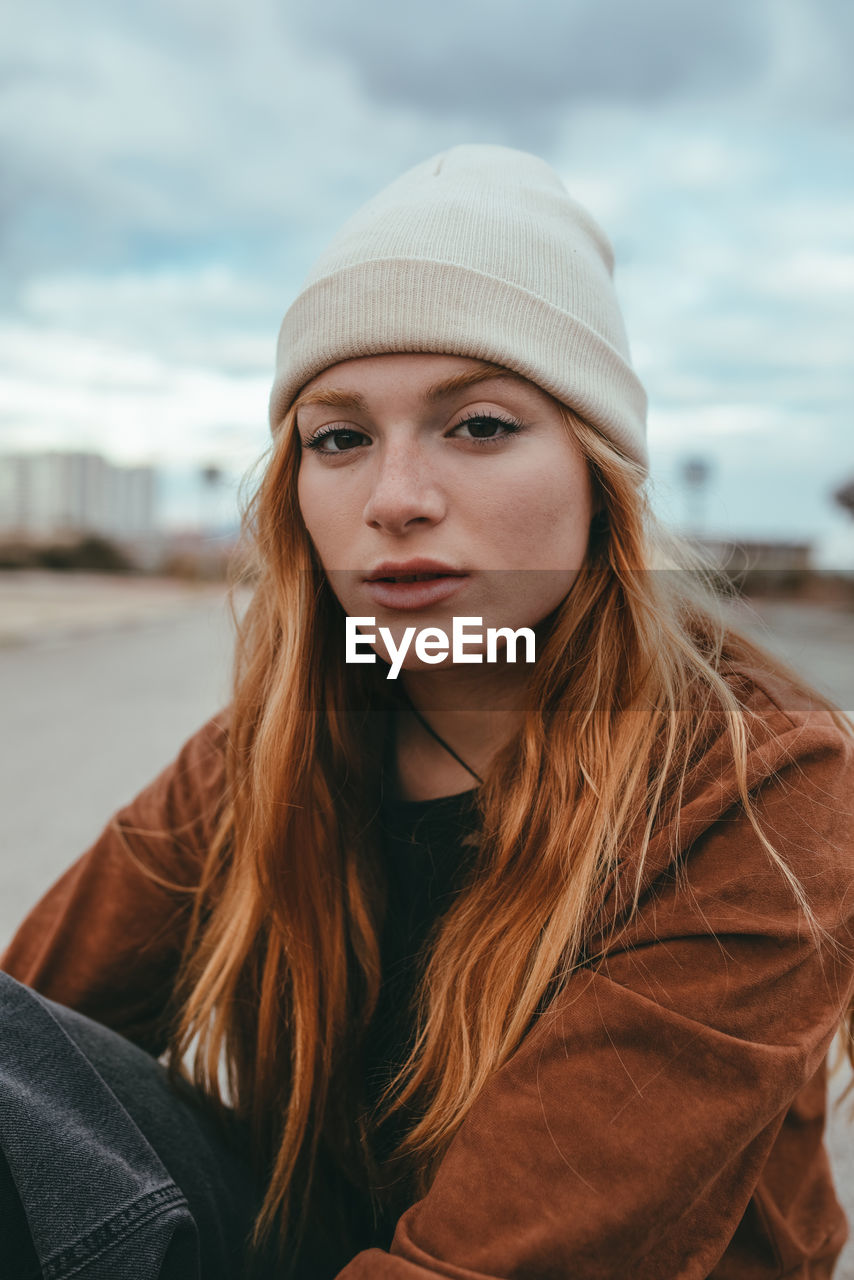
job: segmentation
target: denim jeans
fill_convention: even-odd
[[[148,1054],[110,1030],[48,1000],[0,972],[0,1275],[6,1280],[155,1280],[235,1280],[244,1275],[247,1239],[260,1199],[238,1129],[228,1132],[197,1104],[188,1088],[186,1097],[172,1088],[164,1067]],[[251,1272],[268,1280],[282,1272],[271,1257]]]

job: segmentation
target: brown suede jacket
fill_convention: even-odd
[[[719,731],[711,734],[692,772],[677,823],[663,823],[653,835],[638,911],[627,912],[603,960],[579,971],[477,1100],[452,1142],[428,1195],[401,1215],[390,1251],[360,1251],[340,1274],[340,1280],[490,1280],[704,1280],[829,1277],[847,1233],[823,1145],[827,1052],[854,985],[854,749],[826,713],[809,707],[785,682],[762,671],[740,671],[731,678],[742,699],[762,717],[750,749],[748,782],[764,832],[804,887],[825,936],[817,943],[739,804],[736,784]],[[12,975],[159,1052],[164,1047],[158,1025],[174,980],[186,917],[186,905],[139,871],[116,832],[115,821],[32,910],[0,963]],[[222,795],[224,722],[214,719],[188,742],[175,761],[117,817],[136,856],[190,885],[196,879]],[[618,918],[624,906],[619,884],[609,890]],[[178,834],[153,839],[151,829]]]

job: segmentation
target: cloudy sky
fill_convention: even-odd
[[[677,0],[467,0],[413,6],[390,0],[319,0],[311,6],[257,0],[28,1],[4,23],[0,126],[0,450],[92,447],[119,461],[151,461],[172,470],[164,512],[175,523],[193,508],[186,476],[205,463],[239,476],[267,444],[266,403],[278,324],[316,253],[352,210],[403,169],[456,142],[493,141],[539,152],[604,225],[616,247],[618,283],[636,364],[650,394],[650,438],[658,504],[675,521],[704,519],[707,532],[817,539],[822,562],[854,565],[854,523],[831,504],[831,489],[854,474],[854,305],[854,90],[847,59],[854,40],[854,8],[844,0],[722,0],[713,6]],[[689,504],[680,469],[697,456],[712,467],[703,510]]]

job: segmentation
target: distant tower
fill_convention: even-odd
[[[833,498],[836,503],[848,512],[854,518],[854,478],[853,478],[832,493]]]
[[[706,532],[707,514],[707,497],[708,487],[712,472],[712,467],[708,460],[700,457],[689,457],[682,462],[680,472],[685,499],[684,525],[687,532],[701,536]]]
[[[213,463],[200,468],[200,476],[202,483],[202,501],[201,528],[204,535],[210,536],[215,533],[220,523],[219,514],[219,498],[224,479],[223,469]]]

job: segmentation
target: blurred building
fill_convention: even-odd
[[[78,452],[48,452],[40,454],[0,455],[0,536],[35,541],[81,534],[93,534],[120,541],[143,539],[153,534],[155,529],[155,469],[147,466],[118,467],[97,454]]]
[[[812,566],[812,546],[810,542],[775,540],[743,539],[736,541],[722,539],[702,538],[696,540],[714,559],[718,565],[736,572],[747,570],[757,570],[782,573],[808,571]]]
[[[694,543],[704,551],[711,564],[718,569],[735,585],[747,594],[764,594],[769,593],[800,594],[809,586],[817,586],[822,576],[814,567],[811,542],[778,540],[693,538]]]

